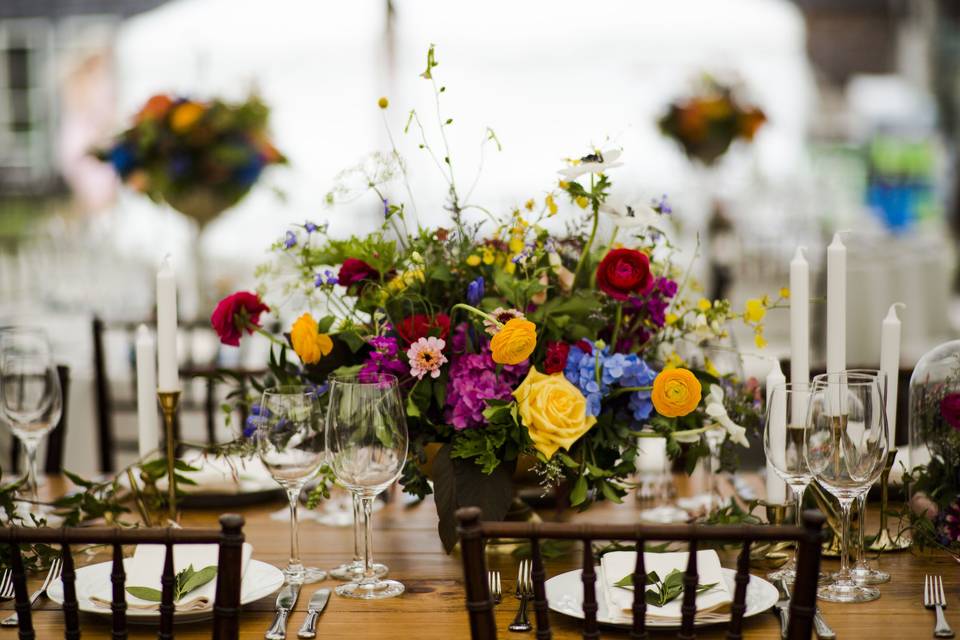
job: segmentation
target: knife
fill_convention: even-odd
[[[781,625],[781,639],[786,640],[787,638],[787,633],[789,626],[789,616],[790,598],[785,598],[780,600],[774,605],[774,609],[778,615]]]
[[[816,635],[820,640],[835,640],[836,634],[826,622],[818,606],[815,609],[815,613],[813,621]],[[785,580],[781,579],[780,584],[781,589],[788,599],[787,606],[789,605],[789,599],[791,596],[789,585]]]
[[[316,626],[320,615],[327,605],[330,595],[330,589],[323,588],[316,591],[311,598],[308,609],[307,615],[301,627],[298,632],[298,638],[305,639],[311,639],[316,637]]]
[[[276,601],[276,614],[273,623],[265,635],[266,640],[285,640],[286,636],[286,628],[287,618],[295,605],[298,597],[301,584],[286,584],[281,590]]]

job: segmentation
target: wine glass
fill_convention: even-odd
[[[858,512],[858,538],[856,548],[856,557],[854,565],[851,569],[851,574],[858,583],[874,585],[889,582],[891,574],[876,568],[872,567],[865,557],[865,543],[866,513],[868,490],[859,497],[857,502]],[[886,407],[887,381],[886,372],[869,369],[852,369],[848,372],[875,377],[882,392],[885,405]]]
[[[330,378],[327,424],[327,442],[330,453],[330,465],[339,482],[359,498],[362,510],[364,528],[363,561],[363,575],[358,580],[337,587],[336,592],[342,596],[363,599],[381,599],[400,595],[404,590],[403,584],[393,580],[383,580],[377,576],[372,559],[372,533],[371,516],[374,499],[400,476],[407,455],[408,439],[404,408],[396,377],[382,374],[377,381],[365,382],[354,376]]]
[[[290,556],[284,573],[288,582],[299,584],[319,581],[326,577],[326,572],[312,567],[305,567],[300,560],[298,530],[298,506],[300,494],[306,482],[313,477],[324,462],[326,454],[324,429],[318,397],[315,388],[300,386],[281,386],[266,389],[261,400],[256,437],[256,444],[259,456],[273,478],[286,491],[290,509]]]
[[[810,395],[810,385],[806,383],[786,383],[773,386],[768,395],[763,436],[765,454],[776,474],[791,488],[796,504],[796,518],[798,526],[802,526],[802,506],[804,492],[813,480],[813,475],[804,456],[804,446],[807,436],[807,412]],[[786,565],[767,575],[770,580],[777,581],[782,579],[788,582],[794,581],[796,574],[796,549],[795,554]]]
[[[37,450],[43,439],[60,420],[62,412],[62,393],[57,368],[49,359],[49,355],[35,355],[17,351],[0,351],[0,411],[11,427],[13,434],[23,445],[27,461],[25,487],[30,504],[29,513],[37,515],[43,512],[39,504],[37,473]]]
[[[363,508],[358,494],[350,491],[350,499],[352,503],[352,520],[354,539],[354,546],[353,559],[338,566],[331,570],[329,574],[333,579],[348,581],[356,581],[363,578],[364,574],[363,548],[365,543],[361,525]],[[385,576],[388,572],[388,567],[381,563],[370,563],[376,577]]]
[[[875,588],[857,583],[850,571],[848,557],[851,508],[854,500],[866,493],[882,472],[888,451],[887,424],[883,390],[876,376],[844,371],[819,375],[814,378],[807,420],[808,425],[804,449],[806,461],[816,480],[839,501],[843,517],[841,551],[841,570],[833,575],[834,583],[818,589],[818,598],[834,602],[863,602],[877,599],[881,593]]]

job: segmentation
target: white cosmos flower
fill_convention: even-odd
[[[706,403],[706,412],[714,421],[725,429],[730,439],[735,443],[743,446],[749,449],[749,443],[745,435],[746,429],[732,421],[728,415],[723,402],[724,397],[724,393],[720,385],[712,384]]]
[[[650,207],[646,205],[639,205],[635,207],[627,206],[625,213],[605,203],[600,205],[599,209],[608,215],[614,224],[618,227],[625,229],[629,229],[643,227],[653,227],[662,231],[659,225],[660,221],[660,216]]]
[[[611,168],[622,166],[623,163],[617,161],[622,152],[617,149],[611,149],[609,150],[599,151],[584,157],[576,164],[563,168],[558,172],[568,180],[572,180],[588,173],[602,173]]]

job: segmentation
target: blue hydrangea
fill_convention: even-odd
[[[602,399],[616,387],[642,387],[651,385],[657,374],[637,354],[609,353],[609,346],[599,350],[592,341],[582,340],[571,347],[564,372],[565,377],[583,393],[587,401],[587,413],[594,416],[600,414]],[[630,394],[629,406],[634,418],[639,421],[646,420],[652,414],[652,404],[649,391],[638,391]]]

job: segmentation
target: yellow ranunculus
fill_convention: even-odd
[[[479,266],[481,262],[480,256],[474,254],[469,256],[466,260],[466,264],[469,266]]]
[[[203,114],[205,110],[204,106],[198,103],[189,101],[182,103],[174,108],[170,116],[170,127],[176,133],[183,133],[190,129],[200,118]]]
[[[560,373],[549,375],[538,372],[535,368],[531,368],[526,378],[512,394],[516,398],[519,415],[535,446],[549,460],[560,446],[567,450],[596,423],[596,418],[587,414],[586,400],[578,388],[571,383]]]
[[[318,325],[316,321],[309,313],[305,313],[296,320],[291,329],[291,342],[294,350],[304,364],[316,364],[324,356],[329,355],[333,347],[332,339],[328,335],[319,333]]]
[[[681,368],[662,370],[654,380],[651,397],[654,407],[661,416],[668,417],[681,417],[690,414],[700,403],[702,391],[701,385],[693,373],[687,369]]]
[[[527,359],[536,347],[536,325],[532,322],[523,318],[512,318],[492,337],[490,345],[493,361],[499,364],[516,365]]]
[[[757,323],[763,320],[767,310],[763,300],[761,299],[750,299],[745,302],[744,320],[750,323]]]

